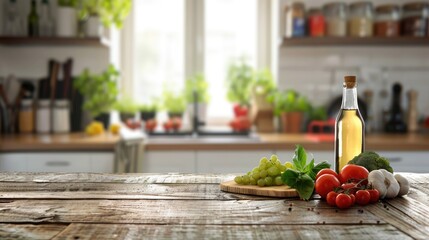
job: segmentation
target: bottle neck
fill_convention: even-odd
[[[357,91],[356,87],[352,88],[348,88],[344,87],[343,90],[343,96],[341,109],[358,109],[357,92]]]

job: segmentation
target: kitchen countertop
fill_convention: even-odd
[[[260,134],[256,137],[249,138],[231,137],[202,137],[198,138],[186,137],[163,137],[149,138],[146,144],[146,150],[170,151],[175,150],[219,150],[223,151],[228,150],[294,150],[296,144],[301,144],[307,149],[311,150],[332,151],[334,146],[333,141],[324,141],[305,134],[276,134]],[[0,136],[0,152],[37,151],[113,151],[116,143],[119,141],[119,136],[109,134],[91,137],[81,133],[73,133],[71,134],[45,135],[16,135]],[[429,151],[429,134],[407,134],[403,135],[395,134],[372,134],[366,136],[366,149],[380,151]]]
[[[308,201],[303,201],[296,198],[273,198],[220,192],[219,183],[233,178],[235,175],[153,174],[102,174],[80,173],[66,174],[62,173],[0,173],[0,200],[1,204],[0,225],[0,239],[138,239],[142,238],[157,239],[163,238],[174,239],[202,239],[207,238],[230,239],[279,239],[338,239],[429,239],[429,223],[427,219],[429,212],[429,174],[403,174],[410,180],[411,186],[410,193],[403,197],[387,200],[361,207],[357,205],[349,209],[339,210],[330,206],[315,195]]]

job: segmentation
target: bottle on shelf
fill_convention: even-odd
[[[418,129],[418,117],[417,102],[418,92],[415,90],[410,90],[407,92],[408,102],[408,108],[407,117],[408,131],[411,132],[416,132]]]
[[[28,16],[28,36],[39,36],[39,17],[37,13],[37,11],[36,0],[32,0],[31,3],[31,8],[30,12]]]
[[[21,19],[17,10],[17,5],[16,0],[9,0],[8,5],[7,3],[6,7],[3,30],[3,34],[7,36],[18,36],[23,34],[22,23]]]
[[[390,111],[390,116],[388,122],[387,122],[385,127],[385,131],[389,133],[406,133],[407,131],[407,124],[406,126],[404,119],[404,115],[401,106],[401,96],[402,88],[401,84],[397,83],[396,82],[393,86],[392,91],[393,89],[392,103]]]
[[[54,28],[53,23],[54,25],[53,19],[51,14],[49,0],[42,0],[40,11],[40,15],[39,30],[40,36],[52,36],[53,34]]]
[[[343,86],[343,94],[342,105],[337,117],[335,124],[335,170],[338,172],[351,160],[365,150],[365,123],[359,110],[357,96],[357,84],[355,76],[345,76]]]

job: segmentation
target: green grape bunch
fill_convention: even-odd
[[[281,178],[281,174],[288,169],[292,167],[292,163],[288,162],[282,164],[276,155],[272,155],[269,160],[265,156],[259,161],[259,165],[245,175],[235,177],[234,180],[237,184],[244,185],[257,185],[261,187],[268,186],[280,186],[284,184]]]

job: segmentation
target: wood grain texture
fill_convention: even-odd
[[[0,222],[7,223],[113,223],[154,224],[262,224],[315,224],[324,222],[328,224],[368,224],[385,223],[382,219],[366,211],[360,212],[358,207],[339,212],[334,208],[330,207],[324,202],[317,200],[309,201],[265,200],[261,201],[243,200],[220,201],[215,200],[106,200],[13,200],[2,202],[0,209]]]
[[[346,226],[334,227],[331,225],[230,225],[145,225],[120,224],[69,224],[71,225],[54,239],[60,240],[74,240],[78,238],[82,240],[89,239],[108,239],[112,238],[119,239],[139,239],[150,236],[153,239],[259,239],[263,240],[284,239],[307,239],[311,240],[318,239],[324,239],[328,240],[335,239],[347,239],[372,240],[376,236],[381,234],[390,240],[406,240],[411,238],[389,225],[368,225]]]
[[[11,239],[20,239],[24,240],[31,239],[41,239],[39,240],[47,239],[51,239],[57,235],[65,229],[68,225],[54,224],[43,224],[39,225],[27,224],[19,224],[21,225],[13,224],[0,224],[0,239],[4,240]]]
[[[223,182],[219,185],[221,190],[226,192],[243,194],[252,195],[264,196],[284,198],[297,197],[299,196],[296,190],[291,188],[288,186],[277,186],[263,187],[248,185],[242,185],[236,184],[233,179],[232,181]]]

